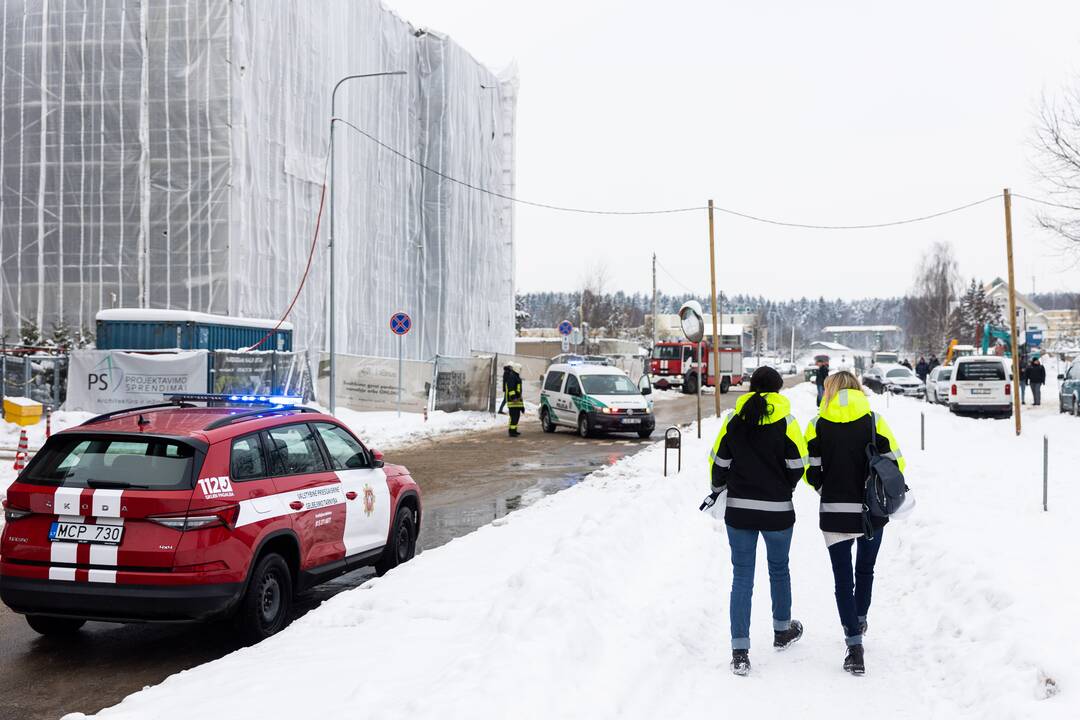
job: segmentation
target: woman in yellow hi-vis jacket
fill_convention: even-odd
[[[827,378],[819,414],[808,425],[805,434],[808,446],[807,482],[820,493],[820,525],[829,552],[834,575],[836,602],[848,649],[843,668],[852,674],[861,675],[865,673],[863,637],[867,630],[867,614],[870,606],[875,564],[887,518],[866,515],[872,529],[869,533],[864,523],[866,495],[865,487],[868,471],[867,447],[873,440],[880,455],[896,463],[904,471],[905,463],[896,440],[884,418],[873,412],[857,378],[849,372],[842,371]],[[856,557],[852,566],[853,545]]]
[[[522,392],[522,383],[520,373],[520,365],[513,363],[507,363],[504,367],[503,381],[504,389],[504,401],[508,409],[510,419],[508,432],[509,436],[514,437],[521,436],[517,429],[520,417],[524,409],[524,402]]]

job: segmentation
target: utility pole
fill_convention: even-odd
[[[327,406],[331,415],[336,412],[336,298],[335,275],[336,271],[335,252],[335,150],[334,137],[335,123],[339,120],[336,116],[336,93],[343,83],[354,79],[406,75],[405,70],[347,75],[339,80],[332,88],[329,139],[329,238],[328,247],[329,255],[328,268],[329,272],[328,305],[329,395]]]
[[[715,378],[714,395],[715,413],[718,418],[721,414],[720,390],[722,383],[722,371],[720,361],[719,338],[718,321],[719,323],[716,280],[715,244],[714,237],[714,204],[711,198],[708,202],[708,214],[711,284],[712,320],[713,372]]]
[[[657,341],[657,314],[658,310],[657,287],[657,261],[655,251],[652,257],[652,345],[654,349]]]
[[[1020,396],[1018,385],[1020,378],[1017,328],[1013,246],[1011,215],[1011,194],[1009,189],[1005,188],[1003,193],[1005,216],[1007,254],[1011,335],[1011,347],[1013,372],[1012,391],[1013,398],[1016,436],[1021,435],[1021,411]]]

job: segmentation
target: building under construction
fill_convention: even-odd
[[[28,321],[48,332],[56,324],[93,330],[95,313],[102,308],[166,308],[249,317],[279,317],[288,305],[308,264],[327,164],[331,89],[346,74],[402,70],[408,75],[352,80],[338,92],[336,141],[336,239],[338,351],[372,355],[397,353],[387,322],[394,311],[410,312],[415,323],[405,348],[409,357],[514,350],[513,213],[509,202],[452,180],[508,195],[513,194],[515,76],[496,76],[445,36],[415,28],[374,0],[236,2],[228,0],[6,0],[0,4],[2,59],[0,129],[0,331],[13,340]],[[291,316],[298,348],[325,348],[328,314],[326,213],[308,281]]]

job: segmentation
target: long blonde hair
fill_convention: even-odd
[[[824,383],[823,403],[826,407],[833,397],[837,395],[841,390],[861,390],[862,388],[859,380],[850,371],[839,371],[836,373],[828,376]]]

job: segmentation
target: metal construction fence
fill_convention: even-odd
[[[0,359],[0,396],[9,397],[26,397],[39,402],[54,409],[59,408],[66,398],[68,359],[67,355],[17,355],[1,354]]]
[[[210,378],[208,384],[211,393],[245,393],[301,396],[306,400],[313,399],[314,393],[308,352],[260,351],[216,351],[211,354]]]
[[[550,363],[550,359],[528,356],[478,352],[472,358],[437,356],[427,361],[405,360],[401,380],[401,410],[420,413],[426,410],[495,412],[502,393],[502,368],[508,362],[516,362],[522,365],[523,394],[527,402],[538,403],[543,376]],[[398,402],[398,359],[339,354],[337,358],[337,385],[335,397],[337,404],[355,410],[395,410]],[[319,365],[317,389],[320,402],[327,403],[329,395],[329,356],[323,352]]]

